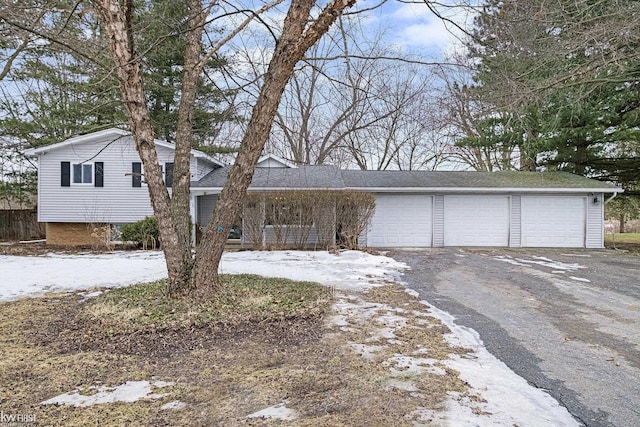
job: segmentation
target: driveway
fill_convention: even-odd
[[[456,323],[475,329],[491,352],[534,386],[547,390],[581,422],[588,426],[640,426],[640,258],[612,251],[599,251],[547,249],[451,249],[393,251],[392,257],[411,266],[404,276],[406,284],[435,306],[457,317]]]

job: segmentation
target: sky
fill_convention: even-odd
[[[423,2],[407,3],[393,1],[387,3],[378,11],[372,12],[376,19],[382,25],[390,28],[389,39],[395,44],[402,47],[405,51],[418,53],[430,58],[443,59],[461,46],[459,42],[463,34],[453,23],[447,22],[436,16]],[[456,24],[464,28],[472,22],[473,9],[456,5],[464,2],[452,0],[443,0],[436,9],[443,17],[451,20]],[[361,4],[365,5],[370,2],[366,0]]]

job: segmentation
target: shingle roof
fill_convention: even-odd
[[[343,189],[345,185],[339,170],[336,166],[323,165],[319,166],[300,166],[296,168],[256,168],[250,188],[255,189],[259,188],[280,189]],[[231,167],[227,166],[210,172],[198,182],[192,183],[192,187],[222,188],[226,182],[227,176]]]
[[[410,189],[427,191],[450,190],[462,191],[466,189],[474,190],[483,189],[498,191],[502,189],[543,189],[584,190],[610,192],[622,190],[603,182],[563,172],[522,172],[512,171],[490,172],[456,171],[401,171],[341,170],[334,166],[324,165],[320,166],[300,166],[296,168],[257,168],[249,189],[375,189],[379,191],[406,190]],[[193,188],[223,188],[231,166],[227,166],[213,171],[197,182],[192,183]]]
[[[538,188],[613,189],[614,187],[606,183],[563,172],[526,172],[512,171],[490,172],[458,171],[377,171],[343,170],[342,174],[346,187],[353,188],[488,188]]]

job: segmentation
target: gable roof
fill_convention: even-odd
[[[264,155],[260,157],[257,163],[258,167],[266,167],[264,166],[260,166],[263,162],[268,164],[270,160],[276,163],[282,165],[278,167],[293,168],[297,168],[297,166],[292,162],[274,154],[270,153],[271,154]],[[272,166],[265,166],[268,167],[274,167]]]
[[[334,166],[326,165],[315,166],[301,165],[294,169],[288,168],[256,168],[249,190],[277,190],[328,189],[340,190],[345,189],[378,192],[430,192],[437,193],[448,192],[541,192],[578,192],[582,193],[597,192],[613,193],[622,192],[622,189],[603,182],[563,172],[523,172],[513,171],[491,172],[456,171],[384,171],[362,170],[342,170]],[[192,183],[192,188],[219,190],[224,186],[231,166],[227,166],[211,172],[200,180]]]
[[[114,141],[118,139],[132,136],[131,132],[117,128],[110,128],[108,129],[94,132],[69,138],[61,142],[31,149],[24,151],[28,155],[37,155],[42,154],[62,148],[67,146],[79,144],[93,143],[108,140]],[[224,166],[224,164],[203,152],[192,148],[191,155],[198,159],[202,159],[218,166]],[[154,139],[154,143],[158,146],[170,149],[175,151],[175,145],[166,141]]]

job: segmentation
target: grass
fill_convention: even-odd
[[[640,233],[605,233],[605,248],[626,250],[632,253],[640,253]]]
[[[167,298],[165,294],[166,281],[159,281],[154,283],[131,286],[107,292],[89,301],[85,310],[93,319],[109,331],[118,332],[138,332],[164,329],[210,327],[228,327],[242,324],[274,321],[297,317],[308,317],[317,316],[327,309],[331,297],[327,288],[315,283],[266,278],[253,275],[222,276],[222,287],[219,291],[207,296],[197,295],[185,295],[178,298]]]
[[[349,298],[367,307],[367,316],[360,319],[347,317],[348,327],[344,330],[327,322],[333,300],[330,290],[317,284],[245,275],[224,277],[224,287],[213,296],[184,296],[174,299],[164,298],[164,281],[111,290],[86,301],[81,293],[59,294],[0,303],[0,408],[6,414],[36,414],[38,425],[84,426],[89,425],[281,425],[283,421],[247,420],[245,415],[285,401],[301,415],[293,424],[298,426],[413,425],[417,406],[439,410],[450,393],[471,398],[467,385],[441,362],[451,353],[464,354],[466,350],[452,347],[442,336],[448,329],[427,314],[428,309],[398,285],[384,286]],[[162,399],[100,405],[84,408],[51,405],[43,406],[40,402],[65,392],[99,385],[114,386],[140,380],[174,382],[173,386],[152,391],[170,394]],[[427,354],[447,374],[409,372],[389,362],[397,354]],[[396,340],[387,341],[380,333],[390,314],[404,316],[406,324],[395,329]],[[188,405],[182,410],[161,410],[163,404],[178,400]],[[377,348],[372,357],[361,357],[357,345]],[[406,391],[396,384],[412,381],[418,392]]]
[[[618,243],[625,243],[640,244],[640,233],[605,233],[605,243],[611,243],[615,242]]]

